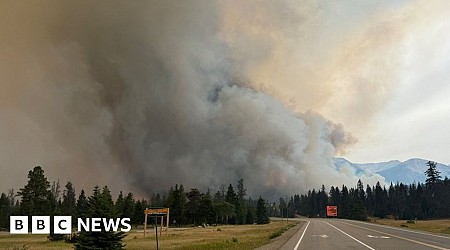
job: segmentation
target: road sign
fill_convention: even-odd
[[[146,214],[153,215],[160,215],[164,214],[164,215],[169,213],[169,208],[158,208],[154,209],[147,209],[143,212]]]
[[[337,206],[327,206],[327,216],[330,217],[337,217]]]

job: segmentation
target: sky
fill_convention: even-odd
[[[450,91],[450,31],[450,4],[446,1],[438,2],[420,2],[411,9],[406,8],[403,21],[400,17],[398,25],[404,24],[405,28],[401,37],[390,46],[397,46],[399,61],[398,68],[395,72],[395,82],[393,88],[389,90],[389,95],[383,106],[373,120],[374,131],[366,137],[364,133],[360,135],[356,134],[360,141],[346,157],[352,160],[361,162],[366,161],[383,161],[392,159],[405,160],[412,158],[422,158],[437,161],[446,164],[450,164],[450,131],[447,126],[450,122],[450,105],[449,101]]]
[[[338,154],[352,161],[361,163],[387,161],[395,159],[403,161],[412,158],[423,158],[440,162],[446,164],[450,164],[450,131],[448,127],[450,120],[450,83],[450,3],[446,1],[328,1],[309,8],[320,8],[319,12],[308,10],[298,10],[314,13],[308,22],[296,22],[297,25],[289,25],[274,46],[274,54],[262,64],[255,75],[255,82],[261,82],[264,90],[281,98],[295,109],[302,111],[310,109],[317,111],[333,121],[343,124],[344,128],[357,139],[357,142]],[[304,29],[296,33],[296,28]],[[276,32],[283,30],[276,27]]]
[[[343,157],[359,163],[422,158],[450,164],[450,133],[446,126],[450,121],[448,98],[450,94],[450,2],[445,0],[423,1],[185,1],[110,1],[106,2],[49,0],[44,2],[4,1],[0,3],[0,168],[0,191],[23,186],[26,182],[26,174],[33,166],[41,165],[51,180],[72,181],[79,187],[89,190],[95,185],[109,185],[113,191],[125,190],[143,194],[167,190],[170,185],[181,183],[188,187],[215,188],[245,179],[249,194],[272,196],[304,192],[325,183],[332,185],[354,185],[359,178],[369,185],[384,180],[380,175],[366,173],[357,176],[351,169],[335,169],[333,157]]]

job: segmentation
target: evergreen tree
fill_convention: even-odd
[[[189,218],[189,223],[191,223],[195,225],[200,225],[198,224],[204,223],[204,212],[201,205],[202,195],[199,191],[199,190],[194,188],[186,195],[188,200],[187,204],[186,205],[186,217]]]
[[[143,225],[145,216],[144,211],[147,207],[144,205],[143,204],[141,200],[137,200],[134,205],[134,212],[131,221],[134,226]]]
[[[246,222],[246,207],[244,203],[245,196],[248,194],[246,194],[246,190],[244,187],[244,181],[245,180],[241,179],[238,181],[237,190],[237,196],[236,211],[237,223],[240,224],[245,224]]]
[[[124,245],[122,244],[122,240],[125,235],[123,232],[116,232],[106,231],[103,224],[101,224],[101,232],[86,232],[84,231],[80,232],[75,245],[75,249],[93,249],[97,250],[104,249],[123,249]],[[107,219],[115,217],[114,207],[114,203],[109,189],[105,186],[101,192],[98,186],[96,186],[93,191],[93,195],[88,198],[88,211],[87,215],[91,218],[107,218]]]
[[[127,218],[132,218],[134,213],[135,203],[132,193],[128,193],[128,194],[125,198],[123,208],[122,212],[121,210],[122,217]]]
[[[2,193],[0,197],[0,230],[5,230],[9,225],[9,221],[8,219],[11,214],[11,209],[9,201],[7,195],[4,193]]]
[[[349,219],[351,216],[351,202],[350,195],[348,191],[348,188],[344,185],[343,184],[341,191],[341,196],[340,194],[341,199],[340,204],[338,216],[340,218],[344,218]]]
[[[366,196],[367,194],[366,202],[367,212],[368,210],[368,215],[372,216],[374,215],[375,205],[374,197],[372,189],[369,185],[367,185],[366,190]]]
[[[256,223],[259,224],[268,224],[270,221],[267,211],[266,203],[264,199],[260,198],[262,197],[260,196],[257,202],[256,217]]]
[[[300,195],[296,194],[295,196],[294,194],[294,211],[295,211],[294,213],[296,214],[300,214]]]
[[[388,204],[387,203],[388,197],[386,189],[381,187],[381,184],[377,181],[374,191],[375,208],[374,215],[377,217],[384,218],[386,217],[388,212],[387,209]]]
[[[249,198],[247,207],[246,224],[251,224],[255,223],[255,210],[254,201],[250,198]]]
[[[115,203],[115,213],[117,217],[122,217],[122,214],[124,206],[124,200],[123,193],[124,192],[120,191],[119,195]]]
[[[227,190],[225,197],[225,201],[233,205],[235,209],[238,207],[238,201],[239,203],[237,196],[231,183],[230,183]],[[228,221],[228,223],[232,224],[236,224],[237,223],[236,214],[236,209],[234,212],[234,216],[231,216]]]
[[[185,215],[186,211],[186,202],[187,204],[186,196],[183,185],[177,186],[179,185],[175,185],[175,189],[172,187],[170,188],[168,197],[166,202],[166,206],[170,208],[170,217],[174,223],[172,224],[180,225],[184,224],[186,219]]]
[[[326,192],[325,187],[323,184],[318,194],[318,211],[317,211],[320,217],[325,217],[326,215],[326,207],[328,203],[328,196]]]
[[[86,218],[88,215],[88,211],[89,207],[88,200],[85,194],[85,191],[82,189],[78,198],[76,205],[76,213],[78,218]]]
[[[63,196],[61,206],[61,214],[71,216],[74,220],[76,216],[76,194],[75,189],[73,185],[70,181],[68,181],[63,192]]]
[[[436,169],[437,163],[432,161],[428,161],[427,164],[428,168],[429,167],[425,172],[425,173],[427,177],[426,182],[426,186],[432,193],[433,196],[437,188],[437,186],[441,181],[441,179],[440,172]]]
[[[281,196],[279,199],[279,206],[278,206],[280,213],[280,217],[285,218],[287,217],[287,205],[285,199],[284,200]]]
[[[44,175],[44,171],[39,165],[32,170],[29,171],[28,176],[28,182],[23,189],[22,187],[18,193],[18,194],[22,199],[20,207],[20,213],[23,215],[33,216],[34,215],[48,215],[48,211],[50,210],[50,203],[49,199],[50,193],[50,183]]]
[[[49,199],[50,208],[48,212],[48,213],[51,217],[50,218],[50,233],[48,237],[47,238],[51,241],[60,241],[65,239],[65,235],[59,234],[55,234],[54,231],[54,216],[59,215],[61,215],[61,205],[60,192],[61,194],[60,188],[59,179],[56,183],[54,180],[51,186],[48,201]]]
[[[161,195],[158,193],[154,194],[153,194],[151,198],[151,206],[154,207],[162,207],[164,203],[162,199],[161,200]],[[166,199],[170,199],[169,197]],[[171,192],[170,190],[169,193]],[[172,191],[173,193],[173,190]],[[170,197],[170,194],[169,195]],[[166,201],[167,203],[167,200]]]

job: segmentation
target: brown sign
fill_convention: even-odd
[[[147,209],[143,212],[146,214],[151,214],[149,215],[158,214],[165,214],[169,213],[169,208],[160,208],[156,209]]]

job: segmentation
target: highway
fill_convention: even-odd
[[[385,226],[355,221],[336,219],[307,219],[306,222],[280,249],[293,250],[307,249],[322,250],[330,249],[334,250],[341,249],[368,249],[372,250],[376,249],[411,250],[424,250],[431,249],[450,250],[450,236],[442,235]]]

